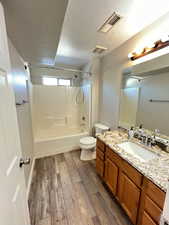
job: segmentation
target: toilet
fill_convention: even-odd
[[[80,159],[83,160],[91,160],[96,158],[96,137],[100,134],[110,129],[106,126],[102,124],[98,123],[96,125],[95,123],[94,129],[95,127],[95,131],[94,133],[95,137],[90,136],[84,137],[80,139],[80,145],[79,143],[81,150],[81,154]]]

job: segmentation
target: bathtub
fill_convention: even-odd
[[[61,126],[59,127],[50,128],[46,129],[38,129],[35,136],[34,141],[35,153],[35,157],[38,158],[46,156],[53,155],[70,151],[74,150],[79,149],[79,142],[80,138],[84,137],[89,135],[89,132],[79,127],[73,127]]]

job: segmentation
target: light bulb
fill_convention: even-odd
[[[142,51],[145,49],[141,48],[139,48],[134,51],[137,55],[139,55],[144,52]]]
[[[164,42],[169,41],[169,35],[165,35],[167,34],[163,35],[162,34],[161,41]]]
[[[155,46],[155,42],[149,42],[146,47],[149,48],[154,48]]]
[[[133,53],[129,53],[128,56],[129,60],[130,59],[133,57]]]

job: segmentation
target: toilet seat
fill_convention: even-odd
[[[89,137],[84,137],[80,139],[80,143],[83,144],[84,144],[88,145],[96,143],[96,138],[88,136]]]
[[[82,160],[91,160],[96,158],[96,138],[89,136],[88,137],[84,137],[80,139],[81,157],[80,155],[80,158]]]
[[[96,145],[96,138],[88,136],[89,137],[84,137],[80,139],[80,147],[83,149],[90,149],[95,147]]]

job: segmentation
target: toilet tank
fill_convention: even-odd
[[[110,128],[107,126],[103,124],[99,123],[98,123],[94,125],[95,134],[94,135],[96,138],[99,134],[103,134],[104,132],[109,130]]]

